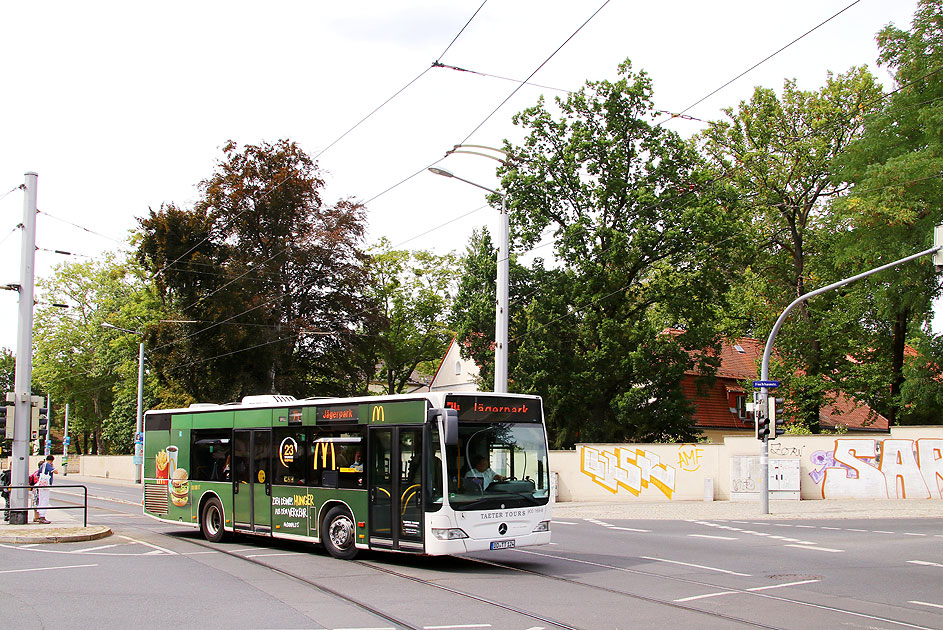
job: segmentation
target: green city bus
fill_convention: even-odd
[[[253,396],[231,404],[197,404],[185,409],[153,410],[144,414],[144,514],[164,521],[199,527],[207,539],[217,543],[232,532],[321,543],[335,558],[353,558],[361,548],[434,555],[545,544],[550,542],[551,498],[547,440],[541,398],[514,394],[433,392],[406,395],[297,400],[290,396]]]

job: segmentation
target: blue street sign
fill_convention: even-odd
[[[753,388],[764,388],[762,387],[771,388],[776,388],[780,386],[780,382],[775,380],[757,381],[753,381]]]

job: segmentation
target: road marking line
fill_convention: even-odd
[[[552,525],[553,524],[566,525],[574,525],[578,523],[563,521],[551,520]]]
[[[676,603],[686,602],[714,597],[747,592],[756,592],[787,587],[812,583],[819,582],[819,580],[806,580],[797,582],[779,584],[748,588],[743,591],[735,590],[716,592],[684,598],[673,600]]]
[[[841,529],[842,528],[834,527],[830,527],[822,526],[821,529],[825,530],[840,531]]]
[[[816,527],[817,526],[803,525],[797,525],[794,527],[800,528],[815,529]]]
[[[750,574],[741,573],[723,569],[701,565],[677,561],[659,558],[643,556],[639,556],[643,559],[674,564],[713,571],[733,575],[749,577]]]
[[[630,528],[626,527],[610,526],[610,528],[614,530],[627,531],[645,533],[650,533],[652,530],[640,529]]]
[[[724,591],[722,592],[717,592],[701,595],[694,596],[673,600],[676,603],[688,602],[696,600],[710,598],[720,596],[735,594],[739,593],[739,591]]]
[[[729,540],[727,541],[739,540],[739,538],[735,537],[720,536],[697,534],[689,534],[688,537],[694,537],[710,539],[721,540]]]
[[[919,601],[915,600],[909,600],[908,603],[938,608],[943,609],[943,605],[939,604],[932,603]]]
[[[923,566],[928,566],[939,567],[943,568],[943,564],[936,563],[927,561],[913,560],[908,561],[908,563],[915,564]]]
[[[809,546],[809,543],[805,544],[788,544],[783,546],[804,549],[808,549],[826,552],[837,553],[845,552],[843,551],[845,550],[830,548],[814,546]]]
[[[867,533],[867,531],[869,530],[848,528],[847,531],[854,532],[862,532]]]
[[[165,553],[169,555],[178,555],[177,552],[146,542],[131,538],[123,535],[119,535],[119,537],[151,548]]]
[[[873,533],[884,534],[893,534],[896,532],[881,530],[874,530]]]
[[[905,532],[904,535],[909,536],[913,536],[922,537],[927,536],[927,534],[919,533],[913,533]]]
[[[118,544],[111,544],[105,545],[90,548],[86,549],[82,549],[71,551],[68,553],[77,554],[103,549],[110,548],[118,546]]]
[[[267,553],[265,554],[254,554],[244,556],[247,558],[269,557],[272,556],[294,556],[298,554],[292,553]]]
[[[210,554],[221,553],[217,551],[196,551],[194,552],[187,552],[180,554],[183,555],[197,555]]]
[[[43,567],[26,569],[6,570],[0,571],[2,574],[11,573],[42,571],[60,569],[82,568],[95,567],[100,566],[97,564],[85,564],[83,565],[73,565],[53,567]]]
[[[745,590],[752,592],[756,592],[761,591],[786,587],[806,584],[819,582],[821,580],[815,579],[811,579],[809,580],[799,581],[795,582],[749,588]]]

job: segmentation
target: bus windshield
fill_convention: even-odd
[[[549,472],[547,462],[547,452],[542,425],[531,423],[464,423],[460,424],[458,446],[447,448],[448,503],[456,510],[491,509],[544,505],[549,501]]]

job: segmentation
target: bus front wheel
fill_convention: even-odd
[[[328,513],[323,522],[322,541],[329,554],[338,559],[351,559],[355,557],[358,551],[355,545],[356,528],[352,517],[346,509],[341,507],[333,507]]]
[[[204,506],[201,521],[201,530],[203,535],[208,541],[216,543],[224,540],[225,534],[223,510],[220,501],[216,498],[210,498]]]

